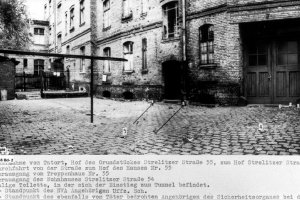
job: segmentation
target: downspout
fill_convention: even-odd
[[[187,98],[187,86],[186,88],[187,82],[187,66],[186,45],[186,0],[182,0],[182,61],[183,79],[183,97],[182,95],[183,100],[186,100]]]

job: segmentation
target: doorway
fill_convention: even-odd
[[[162,70],[164,81],[164,98],[167,99],[181,99],[181,67],[180,62],[173,60],[169,61],[167,61],[162,64]]]
[[[283,103],[296,102],[296,100],[300,98],[300,80],[299,51],[300,41],[292,38],[288,38],[268,41],[256,41],[248,44],[246,50],[246,75],[245,79],[246,85],[246,95],[249,103]]]

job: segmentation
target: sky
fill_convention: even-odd
[[[28,12],[29,18],[33,19],[42,20],[44,19],[44,0],[24,0],[24,2],[28,9]]]

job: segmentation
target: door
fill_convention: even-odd
[[[245,92],[249,103],[272,103],[272,96],[271,71],[270,49],[270,44],[259,41],[257,42],[252,42],[247,45],[247,53],[246,76],[245,80],[246,84],[246,90]]]
[[[181,77],[180,62],[176,61],[166,61],[168,62],[164,62],[162,66],[163,70],[164,84],[164,94],[165,92],[164,98],[169,99],[181,99]]]
[[[275,43],[275,48],[273,51],[275,55],[273,69],[274,99],[274,103],[283,103],[294,102],[300,98],[300,79],[299,56],[299,41],[295,40],[280,40]]]
[[[249,103],[280,103],[284,104],[295,101],[300,98],[300,79],[299,56],[299,41],[290,39],[282,39],[280,40],[275,40],[267,42],[263,42],[259,41],[250,43],[247,45],[246,74],[246,90],[245,92]]]

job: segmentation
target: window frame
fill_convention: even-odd
[[[62,4],[60,1],[57,5],[57,22],[59,25],[62,21],[61,12],[62,14]]]
[[[34,75],[38,75],[38,76],[40,75],[40,71],[44,71],[45,63],[46,62],[42,59],[34,59]]]
[[[130,4],[131,0],[122,0],[122,19],[124,20],[128,20],[132,18],[132,10]]]
[[[74,31],[75,27],[74,25],[75,11],[74,4],[71,8],[70,6],[70,17],[69,15],[70,21],[70,32]]]
[[[107,60],[105,60],[103,64],[103,73],[105,74],[109,74],[111,71],[111,61]],[[109,47],[107,47],[103,49],[103,56],[106,57],[111,57],[111,48]]]
[[[79,14],[80,18],[80,23],[79,21],[80,25],[81,26],[85,24],[85,0],[80,0],[80,7],[79,12],[80,10],[80,16]]]
[[[148,70],[147,61],[147,47],[148,43],[147,38],[143,38],[142,41],[142,71],[144,71]]]
[[[128,41],[123,43],[123,57],[128,60],[127,62],[123,62],[123,72],[132,73],[134,71],[133,68],[133,54],[134,56],[133,51],[133,44],[135,44],[131,41]]]
[[[172,1],[162,5],[163,19],[163,39],[167,40],[168,39],[172,39],[179,38],[180,34],[179,33],[179,5],[177,1]],[[175,15],[174,17],[170,17],[170,13],[174,10],[175,10]],[[171,25],[169,21],[170,19],[174,19],[174,22],[171,27],[170,25]],[[169,31],[172,30],[173,28],[173,31]]]
[[[86,64],[85,59],[80,59],[80,63],[79,70],[80,73],[85,73],[86,72],[85,65]],[[80,48],[80,55],[85,55],[86,49],[86,48],[87,47],[83,46],[81,47]]]
[[[214,25],[212,24],[205,24],[199,27],[199,41],[200,65],[214,65],[215,63],[215,49],[214,40],[215,42],[214,33]],[[204,53],[204,48],[206,49]]]
[[[111,25],[110,20],[110,0],[104,0],[103,3],[103,27],[104,29],[108,29]],[[107,4],[108,4],[108,6],[104,6]]]
[[[45,35],[45,29],[43,28],[35,27],[34,30],[34,35]],[[42,30],[42,31],[41,32],[41,30]]]

